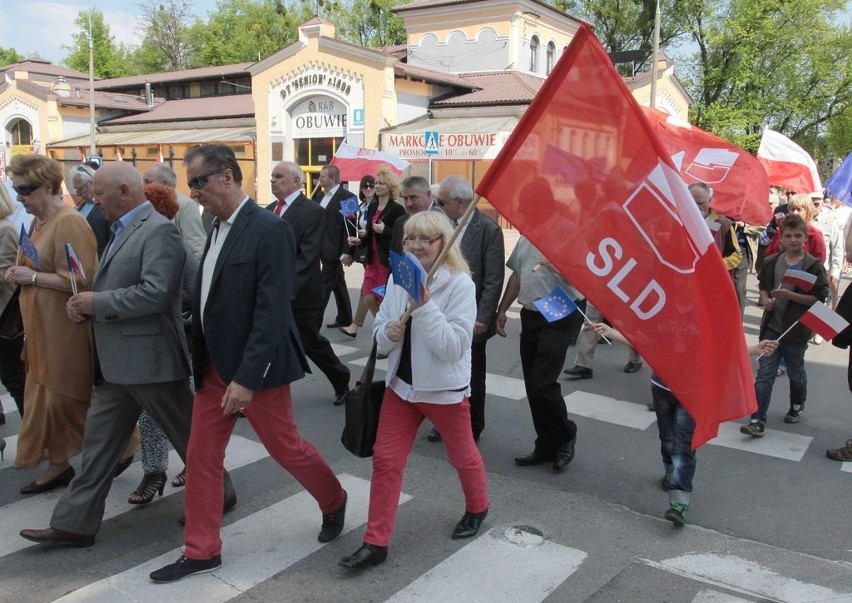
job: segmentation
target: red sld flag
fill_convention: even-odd
[[[476,190],[486,198],[558,268],[619,329],[680,400],[697,423],[692,445],[695,449],[717,435],[719,423],[749,415],[756,407],[751,370],[735,290],[710,232],[664,146],[656,139],[652,128],[589,27],[583,24]]]
[[[711,205],[718,213],[739,221],[761,226],[771,221],[772,212],[768,202],[768,182],[765,168],[756,158],[741,148],[725,140],[664,112],[650,107],[641,107],[653,126],[655,134],[665,148],[687,184],[703,182],[709,185],[713,190]]]

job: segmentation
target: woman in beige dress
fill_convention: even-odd
[[[23,494],[37,493],[68,485],[75,473],[67,460],[81,452],[85,420],[90,400],[92,380],[89,325],[74,323],[67,318],[65,306],[72,290],[64,244],[70,243],[79,257],[88,280],[94,275],[96,263],[96,240],[85,219],[73,208],[66,205],[61,196],[62,169],[57,161],[41,155],[15,156],[8,165],[14,189],[27,212],[35,217],[29,236],[38,252],[37,262],[21,252],[19,264],[6,270],[5,281],[21,284],[20,303],[25,335],[24,358],[27,371],[24,398],[25,413],[18,437],[15,467],[32,469],[46,460],[49,466],[36,480],[20,489]]]

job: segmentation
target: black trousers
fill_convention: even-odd
[[[24,337],[23,333],[18,337],[11,339],[0,338],[0,380],[14,400],[22,419],[24,412],[23,402],[24,398],[24,388],[26,376],[24,363],[21,357]]]
[[[349,390],[350,371],[339,359],[335,354],[328,339],[322,336],[320,332],[325,307],[317,306],[309,308],[293,308],[293,313],[305,353],[308,357],[330,381],[336,394],[344,393]]]
[[[548,457],[576,436],[577,426],[568,416],[560,385],[558,380],[565,360],[569,343],[575,339],[583,320],[581,314],[576,311],[563,319],[550,323],[538,312],[521,309],[521,321],[520,354],[526,392],[536,434],[535,451]]]
[[[346,285],[342,263],[338,261],[330,261],[328,262],[322,261],[322,275],[324,290],[324,299],[322,305],[323,312],[328,303],[331,296],[333,293],[337,309],[337,313],[335,321],[340,325],[347,326],[352,323],[352,309],[348,289]]]
[[[471,379],[470,383],[471,393],[469,399],[472,431],[474,438],[478,438],[485,427],[485,411],[484,413],[486,390],[486,348],[487,340],[472,342],[471,353]]]

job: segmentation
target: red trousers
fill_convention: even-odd
[[[227,387],[212,367],[207,367],[202,386],[195,395],[187,459],[187,476],[185,498],[185,556],[194,559],[206,559],[221,553],[220,529],[223,509],[223,467],[226,447],[237,420],[237,415],[224,415],[220,405]],[[255,392],[251,402],[244,411],[249,422],[270,455],[284,468],[316,499],[323,514],[330,513],[344,502],[344,492],[338,479],[313,445],[300,437],[294,420],[289,384],[276,388]]]
[[[396,518],[402,486],[403,472],[418,429],[424,418],[429,418],[442,435],[448,458],[457,471],[465,497],[465,511],[479,513],[490,507],[483,460],[475,444],[470,427],[470,408],[467,398],[457,404],[434,404],[404,402],[392,389],[387,387],[382,405],[376,441],[374,449],[367,531],[363,542],[377,546],[387,546]]]

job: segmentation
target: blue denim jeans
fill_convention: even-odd
[[[782,357],[787,362],[787,374],[790,384],[790,405],[797,404],[804,406],[807,395],[807,377],[804,366],[804,356],[808,346],[807,342],[801,343],[787,343],[782,339],[774,353],[760,358],[755,384],[755,392],[758,408],[751,418],[765,424],[767,419],[767,411],[770,404],[773,386],[776,379],[778,367]],[[764,335],[764,339],[777,339],[780,333],[767,329]]]
[[[669,486],[669,502],[678,502],[688,505],[693,488],[692,483],[696,466],[696,456],[691,446],[695,425],[693,419],[670,391],[652,383],[652,395],[661,445],[661,454]]]

